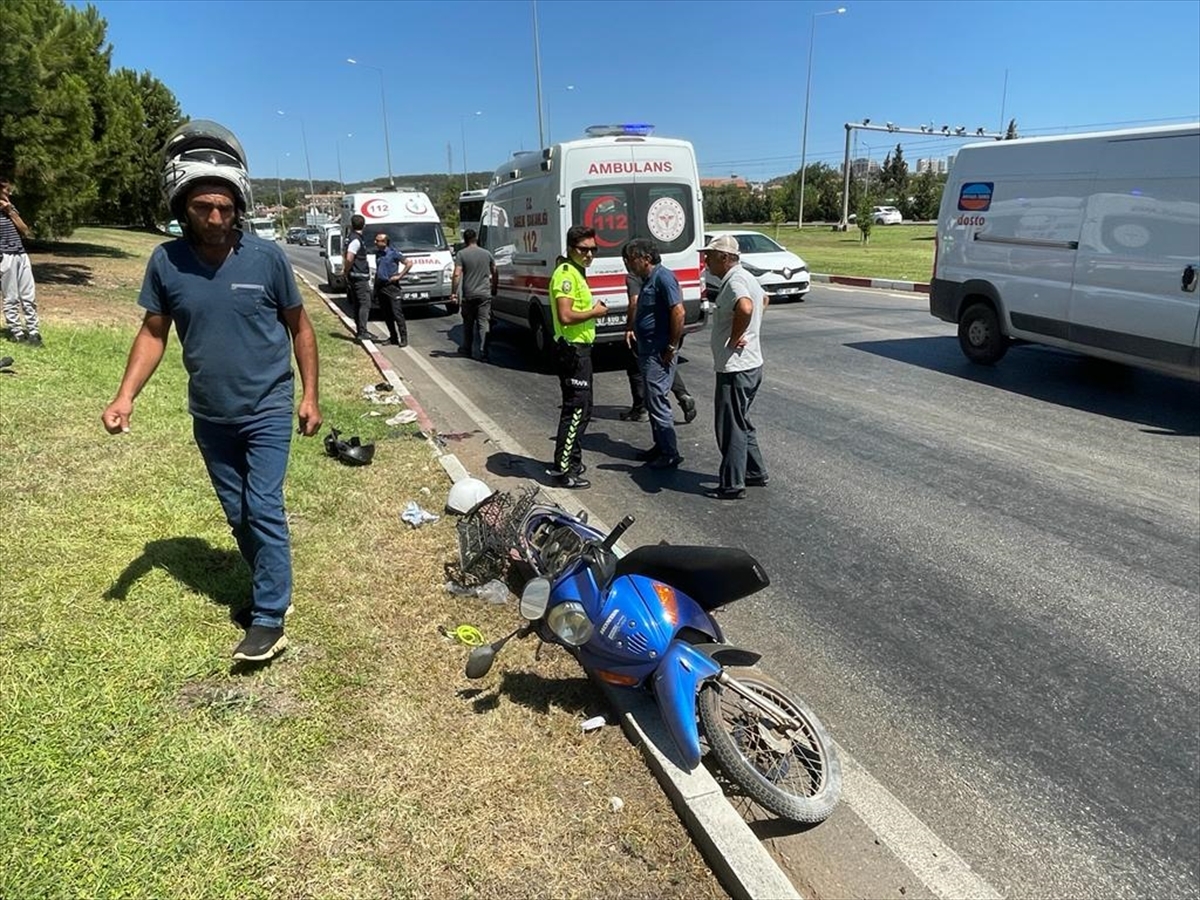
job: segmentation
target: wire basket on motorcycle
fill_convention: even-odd
[[[459,565],[463,575],[475,579],[503,578],[513,560],[520,559],[521,528],[526,515],[536,502],[539,489],[535,486],[515,492],[494,492],[459,520],[456,527],[459,547]]]

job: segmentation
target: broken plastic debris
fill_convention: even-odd
[[[499,605],[505,603],[509,596],[509,589],[504,583],[495,579],[493,579],[484,584],[475,586],[466,586],[453,581],[447,581],[445,587],[448,592],[457,596],[474,596],[486,600],[490,603]]]
[[[422,508],[414,501],[410,501],[401,514],[401,519],[414,527],[418,527],[429,522],[436,522],[441,517]]]
[[[613,812],[620,812],[624,805],[623,800],[619,797],[613,795],[610,799],[610,807]]]
[[[585,733],[597,730],[601,728],[607,724],[607,718],[603,715],[597,715],[582,722],[580,728]]]
[[[406,409],[385,420],[385,424],[392,426],[396,426],[411,423],[416,421],[417,415],[415,411],[411,409]]]

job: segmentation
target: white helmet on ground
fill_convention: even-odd
[[[446,507],[450,512],[464,516],[495,492],[488,485],[479,479],[468,476],[459,480],[452,485],[447,500]]]
[[[227,184],[233,191],[238,212],[245,212],[251,204],[251,189],[244,150],[236,137],[224,126],[208,120],[194,120],[179,127],[168,139],[163,149],[162,188],[172,215],[182,223],[186,221],[185,204],[190,189],[199,183],[217,181]]]

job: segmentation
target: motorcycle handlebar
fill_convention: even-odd
[[[601,548],[606,552],[611,552],[617,542],[623,535],[635,522],[635,518],[631,515],[626,515],[608,535],[601,544]]]

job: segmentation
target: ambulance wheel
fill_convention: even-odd
[[[551,329],[546,322],[545,317],[539,308],[535,307],[530,314],[530,324],[536,356],[539,365],[543,370],[548,371],[552,368],[554,337]]]
[[[961,316],[958,328],[958,336],[961,348],[968,359],[975,363],[983,365],[991,365],[999,361],[1008,350],[1008,341],[1002,332],[997,314],[991,304],[986,302],[976,302],[968,307]]]

